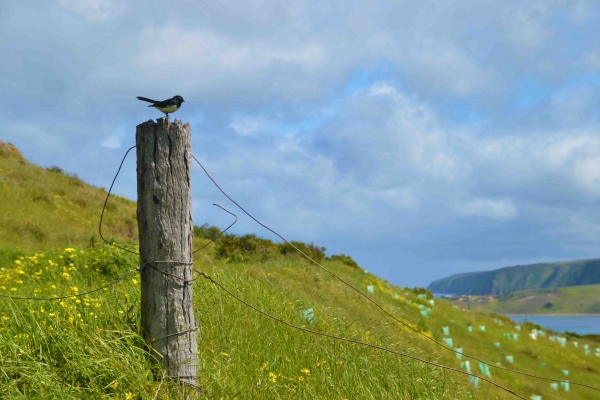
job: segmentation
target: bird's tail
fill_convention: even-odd
[[[139,96],[137,96],[137,99],[143,101],[145,101],[151,103],[157,103],[157,101],[147,98]]]

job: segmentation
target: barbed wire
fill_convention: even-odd
[[[207,274],[201,271],[194,270],[195,272],[219,287],[236,300],[251,309],[265,316],[289,327],[298,330],[312,334],[336,340],[368,347],[387,352],[411,359],[436,367],[478,378],[521,399],[526,400],[526,398],[510,389],[499,384],[491,380],[475,374],[445,365],[426,360],[419,357],[385,347],[357,340],[317,331],[293,324],[256,307],[237,296],[220,283]]]
[[[194,269],[192,270],[199,276],[190,280],[159,269],[155,267],[149,262],[145,266],[149,267],[166,276],[177,279],[184,284],[189,284],[201,277],[206,279],[215,284],[233,298],[249,308],[267,317],[294,329],[308,333],[336,340],[364,346],[387,352],[428,364],[429,365],[478,378],[521,399],[526,400],[526,398],[511,390],[491,380],[466,371],[430,361],[405,353],[385,347],[365,342],[313,330],[293,324],[260,309],[237,296],[220,283],[204,272]],[[198,329],[198,326],[186,330],[170,334],[153,341],[157,341],[168,337],[190,332]],[[211,260],[207,260],[215,267]],[[181,263],[189,265],[194,263]],[[193,384],[192,386],[199,388]]]
[[[107,284],[82,293],[67,295],[58,296],[52,297],[28,297],[12,296],[1,294],[0,293],[0,297],[15,300],[31,300],[48,301],[70,299],[77,297],[85,296],[95,292],[105,289],[114,285],[120,282],[133,273],[142,269],[146,265],[150,266],[160,272],[164,272],[156,268],[151,265],[153,263],[170,263],[187,264],[191,265],[194,263],[187,263],[176,260],[159,260],[157,261],[150,261],[136,267],[136,268],[126,272],[125,274]],[[194,280],[199,278],[197,276]]]
[[[112,181],[106,196],[103,206],[100,218],[99,225],[99,234],[102,240],[106,243],[110,245],[123,250],[132,254],[140,255],[138,252],[128,249],[119,245],[115,243],[110,242],[103,237],[102,231],[103,219],[108,201],[110,195],[117,178],[128,155],[131,150],[138,146],[134,145],[127,150],[120,163],[117,171]],[[230,229],[234,225],[236,224],[238,220],[236,215],[226,210],[218,204],[214,204],[212,205],[220,208],[224,211],[234,216],[235,217],[235,221],[229,225],[226,229],[222,230],[214,239],[210,239],[207,243],[200,248],[192,251],[192,255],[202,250],[212,243]]]
[[[316,331],[289,323],[258,308],[238,297],[217,281],[204,272],[193,269],[198,276],[190,280],[186,280],[156,267],[152,264],[168,263],[193,264],[174,260],[160,260],[147,262],[127,272],[118,278],[103,286],[81,293],[55,297],[29,297],[11,296],[0,294],[0,297],[16,300],[36,300],[47,301],[67,299],[84,296],[107,288],[120,282],[133,273],[142,269],[147,266],[167,276],[181,280],[188,284],[202,277],[217,285],[229,295],[247,307],[267,317],[294,329],[320,336],[365,346],[395,354],[434,366],[478,378],[521,399],[527,399],[503,386],[483,377],[462,370],[437,363],[381,346]],[[197,162],[207,176],[222,194],[256,223],[274,234],[311,262],[363,297],[381,311],[388,316],[405,327],[433,342],[444,349],[457,353],[457,351],[447,346],[408,324],[395,316],[374,300],[333,272],[323,266],[277,232],[264,224],[247,211],[225,192],[212,177],[196,157],[192,155],[193,159]],[[484,363],[497,369],[519,374],[533,378],[551,381],[568,382],[572,385],[579,386],[598,391],[600,388],[577,382],[549,378],[513,369],[491,364],[477,357],[465,353],[461,353],[464,357]],[[140,255],[138,253],[106,240],[102,234],[102,224],[108,200],[116,180],[127,156],[136,146],[132,146],[126,152],[112,181],[102,209],[99,225],[99,234],[103,241],[112,246],[133,254]],[[235,221],[219,233],[219,235],[198,249],[193,251],[192,254],[204,249],[238,222],[238,216],[217,204],[212,204],[235,217]],[[155,340],[156,341],[180,334],[188,333],[199,328],[196,326],[188,329],[170,334]],[[183,381],[181,382],[200,390],[202,387]],[[171,377],[175,379],[187,378],[185,377]]]
[[[136,267],[136,268],[129,271],[117,279],[105,285],[88,291],[83,293],[74,294],[55,297],[28,297],[12,296],[1,294],[0,293],[0,297],[6,298],[14,300],[32,300],[47,301],[69,299],[84,296],[104,289],[114,285],[121,281],[134,272],[138,271],[140,267]]]
[[[377,302],[327,268],[323,266],[277,232],[264,224],[247,211],[225,192],[212,177],[196,157],[192,153],[192,158],[197,162],[207,176],[222,194],[255,222],[261,226],[274,234],[287,244],[291,246],[299,253],[311,262],[344,284],[364,298],[392,319],[421,336],[431,341],[439,346],[456,354],[461,354],[465,357],[488,365],[496,369],[518,374],[542,380],[564,382],[568,382],[572,385],[584,387],[600,392],[600,388],[578,382],[549,378],[493,364],[477,357],[466,353],[460,353],[456,350],[446,345],[427,335],[423,332],[413,327],[409,324],[396,317]]]

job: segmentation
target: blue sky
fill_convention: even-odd
[[[187,101],[173,117],[191,122],[193,152],[227,191],[258,218],[288,238],[325,245],[330,253],[349,253],[365,268],[397,284],[426,286],[431,281],[451,274],[536,262],[600,257],[600,49],[600,3],[593,1],[319,1],[174,1],[58,0],[22,2],[9,0],[0,2],[0,43],[3,55],[0,71],[0,140],[14,143],[30,161],[45,166],[57,165],[96,186],[108,187],[124,152],[134,143],[135,125],[161,115],[134,98],[139,95],[160,100],[180,94]],[[231,220],[212,203],[236,211],[195,167],[193,187],[194,222],[226,227]],[[114,192],[135,200],[135,159],[129,159]],[[234,232],[274,237],[241,215]]]

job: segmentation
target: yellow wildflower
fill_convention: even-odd
[[[129,392],[125,394],[125,400],[129,400],[133,399],[134,396],[133,395],[131,392]]]
[[[269,372],[269,378],[268,376],[269,381],[273,382],[274,383],[276,382],[277,378],[276,374],[272,372]]]
[[[310,370],[306,368],[302,369],[301,368],[301,372],[307,375],[308,376],[310,376]]]
[[[65,250],[63,251],[68,252],[73,252],[76,250],[73,248],[65,248]]]

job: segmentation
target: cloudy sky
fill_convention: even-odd
[[[178,1],[56,0],[30,1],[4,0],[0,2],[0,140],[14,143],[30,161],[45,166],[56,165],[96,186],[108,187],[126,149],[134,144],[135,125],[162,115],[134,98],[138,95],[163,100],[179,93],[187,101],[173,117],[191,122],[193,151],[224,189],[256,217],[288,238],[325,245],[330,253],[349,253],[365,268],[399,285],[422,285],[451,274],[527,263],[600,257],[600,3],[593,1],[496,1],[300,0]],[[227,227],[231,219],[211,203],[236,211],[205,177],[199,167],[194,169],[193,193],[195,222]],[[130,158],[116,186],[116,193],[135,200],[135,159]],[[234,232],[274,236],[240,214]]]

